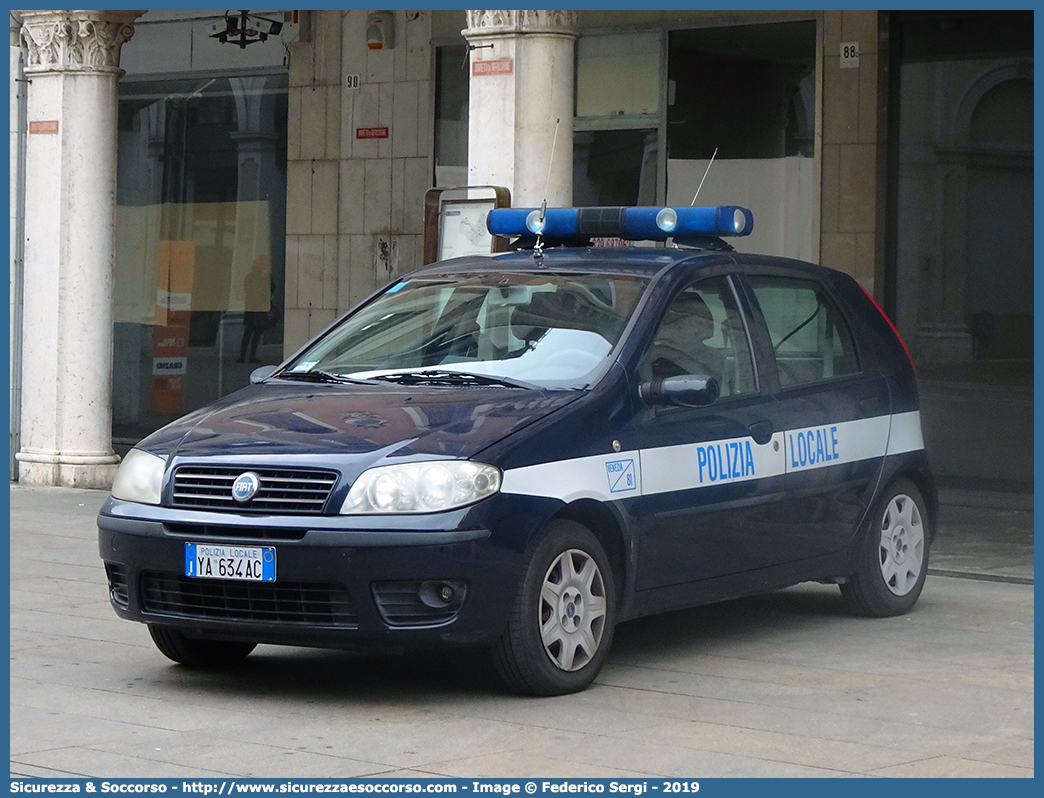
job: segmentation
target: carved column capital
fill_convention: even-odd
[[[119,63],[121,47],[134,33],[133,22],[143,11],[89,11],[75,10],[39,11],[28,10],[20,12],[22,19],[21,36],[27,47],[28,55],[25,73],[76,72],[121,74]]]
[[[577,10],[466,10],[466,16],[468,28],[461,32],[465,38],[525,34],[551,34],[573,36],[578,36],[577,24],[578,14]]]

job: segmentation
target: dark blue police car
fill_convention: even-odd
[[[914,367],[892,324],[851,277],[808,263],[735,253],[720,237],[750,232],[754,218],[741,207],[502,210],[489,215],[490,232],[517,238],[521,248],[497,256],[460,258],[418,270],[377,293],[279,367],[254,373],[253,384],[150,435],[127,455],[97,522],[112,604],[119,616],[146,623],[160,652],[187,666],[238,661],[260,643],[334,647],[489,645],[503,679],[517,691],[548,695],[581,690],[595,679],[619,621],[814,580],[837,583],[856,613],[880,617],[909,611],[923,589],[937,508],[936,492],[922,442]],[[668,240],[675,246],[592,247],[591,237]]]

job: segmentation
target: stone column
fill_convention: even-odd
[[[109,488],[119,461],[111,446],[114,231],[118,68],[121,45],[133,35],[132,24],[141,11],[22,11],[22,37],[27,49],[28,119],[22,411],[19,480],[22,484]]]
[[[468,10],[467,17],[468,28],[462,32],[471,46],[469,129],[469,184],[505,185],[512,191],[512,204],[517,207],[538,206],[546,198],[549,206],[572,205],[572,183],[574,52],[577,29],[577,12],[564,10]]]

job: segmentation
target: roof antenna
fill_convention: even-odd
[[[718,148],[716,147],[709,162],[702,179],[701,180],[691,203],[690,202],[690,207],[695,205],[696,200],[717,154]]]
[[[547,202],[547,198],[552,171],[554,154],[557,144],[557,139],[560,123],[560,118],[556,118],[556,125],[553,139],[551,155],[549,161],[549,165],[541,207],[539,221],[539,228],[534,246],[534,257],[538,259],[542,258],[542,252],[543,248],[542,235],[546,214]]]

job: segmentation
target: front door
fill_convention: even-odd
[[[639,421],[642,494],[634,510],[644,518],[636,588],[642,590],[675,586],[755,569],[775,560],[777,507],[784,497],[784,446],[774,418],[776,400],[760,391],[750,341],[748,317],[741,311],[734,279],[723,275],[701,279],[677,291],[664,315],[641,366],[643,380],[690,374],[714,377],[720,385],[720,399],[706,407],[647,407]]]

